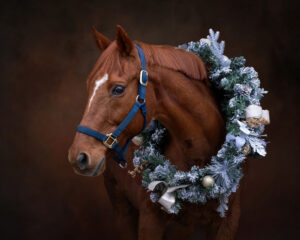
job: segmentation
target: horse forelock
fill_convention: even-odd
[[[145,54],[147,65],[155,65],[170,69],[174,71],[177,71],[189,77],[190,78],[207,82],[207,73],[205,65],[201,59],[201,58],[192,53],[186,51],[182,49],[179,49],[171,46],[163,45],[151,45],[143,43],[139,43],[141,46]]]

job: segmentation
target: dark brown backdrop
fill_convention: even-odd
[[[187,1],[179,0],[123,1],[119,0],[99,1],[20,1],[11,0],[1,3],[1,72],[0,89],[1,133],[0,144],[1,154],[0,239],[97,239],[112,239],[116,237],[111,216],[112,209],[103,186],[103,178],[86,178],[75,175],[67,162],[67,151],[75,132],[75,128],[81,117],[86,100],[85,79],[99,55],[91,35],[91,26],[95,24],[102,33],[113,39],[116,24],[121,24],[132,38],[150,43],[175,45],[206,36],[210,27],[221,31],[221,38],[227,42],[226,53],[229,57],[245,55],[248,65],[254,66],[260,75],[263,87],[270,91],[263,101],[263,107],[270,109],[272,124],[266,128],[269,136],[268,157],[251,160],[247,183],[242,198],[242,214],[237,239],[295,239],[299,238],[299,184],[298,180],[299,160],[298,136],[299,132],[299,76],[296,71],[299,70],[299,34],[296,15],[299,7],[288,1],[240,1],[205,1],[201,0]],[[202,232],[197,231],[192,238],[198,240]]]

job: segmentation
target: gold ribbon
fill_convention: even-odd
[[[190,185],[181,185],[173,187],[169,187],[167,183],[163,181],[153,181],[148,185],[148,189],[153,192],[157,185],[158,185],[162,183],[164,184],[165,188],[161,196],[158,201],[162,206],[162,209],[170,213],[169,211],[171,208],[175,203],[175,196],[174,191],[178,190],[178,189],[186,187]]]

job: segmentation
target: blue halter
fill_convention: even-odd
[[[133,106],[128,114],[125,118],[116,129],[113,133],[106,134],[106,135],[81,125],[77,127],[77,131],[95,138],[103,143],[107,147],[117,152],[117,156],[114,157],[115,161],[119,164],[120,167],[124,168],[127,166],[127,162],[125,156],[128,147],[130,143],[132,138],[128,139],[122,149],[120,146],[117,139],[134,117],[138,111],[140,109],[144,117],[144,122],[142,132],[145,128],[147,123],[147,110],[145,102],[146,87],[148,82],[148,74],[146,70],[146,63],[145,56],[143,51],[139,45],[135,44],[139,54],[141,65],[140,78],[139,83],[138,94],[136,98],[136,102]],[[120,164],[124,161],[124,165]]]

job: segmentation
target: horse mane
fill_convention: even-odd
[[[181,49],[170,46],[164,45],[153,45],[142,43],[138,43],[142,48],[145,54],[147,65],[154,65],[163,67],[171,70],[180,72],[190,78],[203,81],[206,83],[208,83],[206,67],[200,57],[194,54]]]

